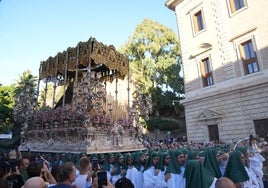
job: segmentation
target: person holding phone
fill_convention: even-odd
[[[74,164],[71,162],[64,162],[64,163],[60,165],[58,175],[58,180],[59,182],[55,185],[49,187],[51,188],[71,188],[76,187],[71,184],[75,181],[76,177],[76,170]]]
[[[103,181],[98,179],[100,178],[104,178],[105,175],[101,173],[100,174],[96,176],[93,180],[92,184],[92,188],[115,188],[115,187],[108,179],[107,177],[107,185],[102,185],[100,184],[99,186],[99,182]]]
[[[45,181],[49,184],[55,184],[57,183],[55,179],[52,175],[48,168],[47,169],[47,165],[43,162],[43,164],[38,163],[38,162],[35,161],[33,162],[28,166],[27,171],[26,169],[29,178],[34,177],[42,177],[44,180]]]
[[[107,180],[107,172],[103,171],[97,173],[98,183],[98,188],[102,188],[102,186],[107,186],[108,185]]]

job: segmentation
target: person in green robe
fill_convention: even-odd
[[[232,180],[236,185],[238,187],[243,185],[243,182],[245,182],[249,180],[249,177],[245,169],[241,159],[242,155],[242,153],[241,152],[237,150],[234,150],[230,153],[227,165],[225,170],[224,177],[226,177]]]
[[[217,160],[216,155],[217,154],[215,149],[210,149],[206,151],[205,154],[204,164],[203,164],[204,166],[214,177],[219,178],[222,176],[220,171],[219,164]]]
[[[207,173],[204,166],[201,164],[199,160],[187,160],[185,170],[184,175],[186,182],[186,188],[215,188],[215,183],[217,179],[217,178],[214,177],[209,174],[211,173]]]

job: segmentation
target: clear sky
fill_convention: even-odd
[[[108,45],[112,44],[117,48],[123,45],[133,33],[137,25],[147,18],[158,22],[172,29],[177,33],[177,28],[175,14],[164,5],[167,0],[72,0],[0,0],[0,83],[4,85],[9,85],[16,82],[25,70],[30,70],[34,76],[38,76],[40,61],[47,60],[49,56],[54,57],[57,53],[65,50],[69,47],[75,47],[80,41],[85,42],[92,36],[98,41]]]

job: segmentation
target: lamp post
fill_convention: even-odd
[[[180,114],[179,102],[181,101],[177,100],[172,100],[172,106],[174,107],[176,114]]]
[[[179,103],[179,100],[172,100],[172,104],[174,107],[175,103]]]

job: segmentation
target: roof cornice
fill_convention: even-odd
[[[165,4],[166,7],[173,11],[175,11],[176,6],[182,2],[184,0],[167,0]]]

